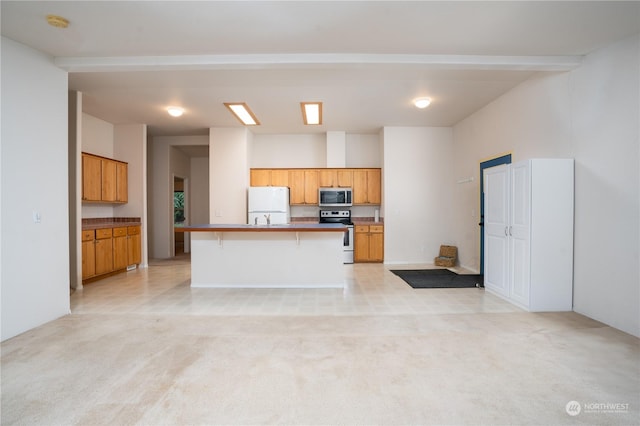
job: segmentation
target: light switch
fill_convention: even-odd
[[[41,215],[38,211],[34,210],[33,211],[33,219],[34,223],[41,223]]]

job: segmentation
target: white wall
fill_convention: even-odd
[[[346,168],[378,168],[382,167],[381,146],[381,137],[377,134],[346,134]]]
[[[385,190],[384,209],[385,237],[385,263],[432,263],[438,253],[440,244],[451,244],[455,243],[451,220],[452,202],[452,191],[455,184],[451,166],[453,162],[453,151],[452,128],[385,127],[383,131],[384,169],[383,186]]]
[[[254,134],[252,138],[249,163],[251,168],[320,168],[326,166],[326,136],[323,134],[282,134],[272,135]]]
[[[190,224],[204,224],[209,223],[209,205],[210,201],[209,192],[209,157],[193,157],[190,162],[190,170],[191,174],[190,185]]]
[[[68,173],[68,142],[67,123],[68,101],[67,73],[56,67],[50,58],[30,48],[3,37],[1,41],[2,58],[1,65],[1,84],[2,88],[1,107],[1,204],[2,208],[1,221],[0,277],[1,297],[1,340],[5,340],[18,334],[69,313],[70,305]],[[41,214],[41,223],[34,223],[32,214],[34,210]]]
[[[341,160],[335,157],[340,154],[336,152],[328,153],[327,140],[328,135],[320,134],[283,134],[271,135],[255,134],[250,147],[250,168],[322,168],[327,167],[327,156],[330,155],[337,162],[344,161],[345,167],[382,167],[380,135],[376,134],[345,134],[345,148],[342,154],[345,158]],[[340,132],[333,132],[337,137]]]
[[[640,271],[637,266],[640,255],[640,191],[639,114],[640,37],[634,36],[588,55],[581,67],[571,72],[535,78],[520,85],[454,127],[456,177],[472,175],[478,176],[479,161],[512,150],[514,161],[537,157],[575,157],[575,238],[574,261],[574,310],[635,335],[640,335]],[[455,188],[455,223],[456,239],[459,243],[461,263],[478,268],[479,232],[476,221],[467,220],[470,210],[478,207],[479,189],[477,180],[471,184]]]
[[[178,167],[179,162],[172,162],[172,146],[209,145],[209,136],[160,136],[152,138],[147,144],[148,156],[147,170],[148,180],[148,224],[149,258],[155,258],[162,259],[171,257],[173,252],[173,175],[190,174],[184,170],[189,168],[188,163],[177,170],[171,167]]]
[[[209,137],[210,185],[210,224],[220,224],[247,223],[247,188],[249,184],[249,153],[251,149],[253,134],[244,128],[211,128]]]
[[[121,205],[113,206],[113,217],[140,217],[142,225],[141,243],[142,247],[142,255],[141,266],[146,267],[148,263],[147,232],[148,228],[147,223],[147,129],[145,124],[119,124],[114,126],[114,137],[113,141],[114,151],[113,158],[128,163],[128,203]]]

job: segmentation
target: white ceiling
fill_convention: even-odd
[[[84,111],[112,123],[147,123],[150,135],[206,134],[208,127],[241,126],[223,106],[223,102],[247,102],[262,124],[251,129],[257,133],[307,133],[340,130],[352,133],[375,133],[383,126],[451,126],[538,72],[560,72],[578,67],[582,56],[609,43],[640,32],[640,2],[506,2],[294,1],[284,2],[262,1],[179,1],[103,2],[87,1],[1,1],[2,35],[51,55],[59,66],[69,71],[69,89],[82,91]],[[312,127],[302,125],[300,101],[322,101],[324,105],[324,125]],[[46,14],[62,15],[71,22],[65,30],[46,25]],[[412,107],[411,100],[419,96],[430,96],[434,103],[424,111]],[[182,118],[170,118],[164,110],[169,105],[183,106],[187,112]]]

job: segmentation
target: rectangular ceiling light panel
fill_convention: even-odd
[[[256,117],[250,109],[246,103],[223,103],[236,117],[241,123],[248,126],[259,125],[260,123]]]
[[[322,102],[301,102],[301,106],[304,124],[307,125],[318,125],[322,124]]]

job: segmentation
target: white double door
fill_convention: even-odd
[[[502,165],[486,169],[484,178],[485,208],[485,252],[484,279],[485,287],[490,290],[512,300],[518,304],[526,307],[529,303],[530,275],[530,234],[531,212],[530,175],[527,163],[520,163],[513,165]]]

